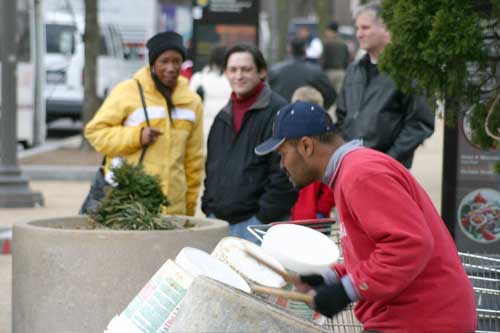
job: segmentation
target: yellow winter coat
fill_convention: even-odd
[[[151,76],[149,67],[144,67],[135,74],[133,79],[123,81],[113,89],[94,117],[85,128],[85,136],[97,151],[106,155],[105,177],[109,181],[113,178],[109,167],[119,164],[122,158],[134,164],[138,163],[142,148],[140,141],[141,128],[147,126],[139,92],[135,79],[139,80],[143,88],[151,127],[160,129],[163,133],[153,144],[148,147],[143,160],[143,165],[146,172],[160,176],[163,191],[171,203],[163,213],[194,215],[201,181],[203,176],[204,164],[203,126],[202,103],[198,95],[189,90],[187,79],[179,77],[176,88],[171,97],[176,110],[171,113],[173,127],[170,121],[167,111],[166,100],[156,88]]]

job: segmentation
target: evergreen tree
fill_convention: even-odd
[[[493,148],[500,149],[500,107],[497,102],[500,95],[499,67],[500,55],[500,0],[383,0],[383,18],[392,36],[392,41],[385,49],[379,62],[383,70],[388,73],[403,91],[428,95],[433,106],[438,99],[445,102],[445,117],[447,125],[454,125],[458,116],[469,110],[474,142],[484,148],[489,149]]]

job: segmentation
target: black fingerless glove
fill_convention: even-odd
[[[301,281],[315,289],[321,286],[325,285],[325,281],[322,275],[318,274],[310,274],[308,275],[299,275]]]
[[[314,298],[315,310],[328,317],[332,317],[346,308],[351,301],[348,296],[342,284],[343,283],[337,283],[327,286],[322,286],[316,289],[316,294]]]

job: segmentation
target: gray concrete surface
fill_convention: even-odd
[[[75,166],[77,165],[25,165],[20,165],[23,174],[31,180],[40,180],[47,181],[51,180],[58,181],[88,181],[92,180],[99,165],[97,163],[95,166],[83,165]],[[81,135],[75,135],[64,139],[48,141],[45,145],[31,149],[21,150],[18,154],[18,158],[20,159],[56,150],[60,148],[78,148],[81,143]]]
[[[21,169],[24,175],[30,179],[36,181],[40,180],[47,181],[53,180],[54,181],[88,181],[92,180],[96,173],[98,166],[60,166],[38,165],[23,165]]]
[[[0,333],[10,333],[11,331],[10,327],[11,319],[11,288],[12,280],[11,269],[12,259],[11,255],[0,255]]]
[[[42,192],[45,199],[45,207],[14,209],[0,209],[0,227],[10,227],[16,222],[43,218],[67,216],[75,214],[78,210],[89,188],[90,181],[31,181],[30,184],[33,189]],[[443,123],[439,119],[436,123],[436,130],[433,136],[428,140],[417,150],[413,167],[411,171],[424,187],[438,209],[441,204],[442,155],[443,145]],[[0,255],[0,333],[11,333],[11,267],[12,261],[10,255]],[[53,172],[64,172],[60,169]],[[202,213],[198,210],[197,215]]]
[[[11,227],[16,223],[35,219],[74,215],[78,210],[89,187],[89,181],[83,181],[78,182],[72,181],[62,182],[60,181],[32,181],[30,184],[33,190],[39,191],[43,193],[45,200],[45,206],[34,208],[22,208],[0,209],[0,227]],[[11,313],[12,259],[11,255],[0,255],[0,333],[11,333]]]
[[[166,260],[175,258],[179,251],[186,246],[191,246],[210,253],[222,238],[229,235],[229,227],[227,222],[213,219],[183,217],[182,220],[188,219],[198,227],[166,231],[96,230],[88,230],[87,217],[66,217],[45,219],[24,223],[15,223],[13,231],[12,254],[12,326],[15,333],[49,332],[54,333],[74,333],[103,332],[111,319],[122,311]]]

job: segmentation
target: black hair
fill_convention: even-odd
[[[314,136],[310,136],[310,138],[315,139],[321,143],[327,144],[332,143],[333,143],[336,138],[338,137],[342,137],[339,130],[335,127],[332,131],[326,132],[319,135]],[[286,140],[291,143],[293,146],[297,146],[301,138],[291,138]]]
[[[328,26],[329,29],[335,32],[339,31],[338,30],[338,23],[335,21],[331,21],[329,25]]]
[[[226,70],[229,57],[234,53],[238,53],[245,52],[251,54],[258,71],[267,70],[267,64],[263,55],[259,49],[255,45],[249,44],[237,44],[230,48],[226,53],[224,59],[224,68]]]
[[[221,74],[222,73],[224,64],[224,59],[226,51],[226,47],[223,45],[217,45],[212,48],[208,61],[208,65],[211,70],[219,70]]]
[[[305,55],[306,53],[306,40],[302,38],[296,37],[291,40],[290,45],[291,54],[294,56],[300,57]]]

